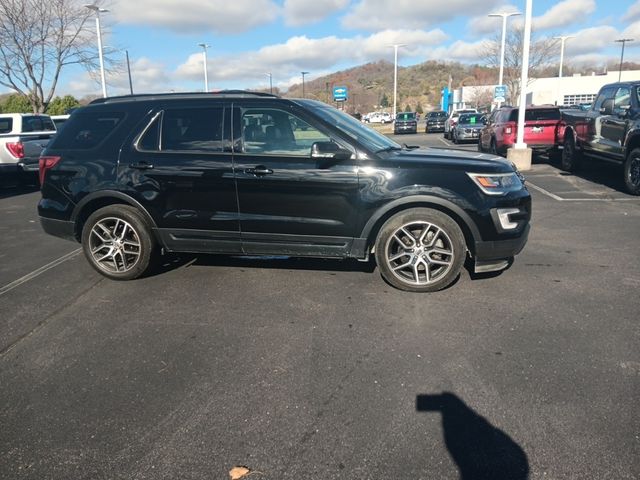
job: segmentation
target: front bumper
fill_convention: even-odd
[[[408,132],[417,133],[417,125],[395,125],[394,128],[394,133],[403,133]]]

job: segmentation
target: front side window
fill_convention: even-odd
[[[630,88],[626,86],[618,88],[614,98],[614,108],[625,108],[630,106]]]
[[[598,111],[599,111],[602,106],[602,104],[606,99],[613,98],[614,91],[614,87],[607,87],[602,90],[596,99],[593,106],[593,110]]]
[[[298,117],[282,110],[270,108],[243,109],[241,116],[242,142],[242,152],[250,154],[268,154],[309,157],[313,143],[330,141],[329,137]]]

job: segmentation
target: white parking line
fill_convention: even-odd
[[[47,271],[78,255],[83,250],[79,248],[55,260],[8,284],[0,288],[0,296],[29,281]]]
[[[439,140],[447,146],[450,147],[453,145],[450,143],[442,137],[439,137]]]
[[[612,202],[639,201],[640,199],[636,198],[621,198],[617,199],[613,198],[564,198],[557,195],[545,189],[534,184],[527,180],[526,185],[553,199],[557,201],[564,202]]]

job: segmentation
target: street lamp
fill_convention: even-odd
[[[270,93],[273,94],[272,74],[271,72],[270,72],[265,74],[265,75],[269,77],[270,87]]]
[[[104,99],[107,97],[107,93],[105,75],[102,43],[101,34],[100,17],[100,13],[105,13],[110,11],[93,4],[86,4],[83,6],[95,12],[96,16],[96,25],[98,44],[99,58],[101,74],[102,91]]]
[[[393,111],[393,118],[395,122],[397,111],[397,75],[398,53],[398,48],[403,46],[407,46],[407,44],[392,44],[394,45],[387,45],[394,48],[394,88]]]
[[[204,75],[204,91],[205,93],[209,91],[208,84],[207,58],[207,48],[210,48],[211,46],[205,43],[200,43],[197,45],[203,48],[203,53]]]
[[[558,36],[553,38],[561,40],[561,50],[560,57],[559,74],[559,78],[562,78],[563,71],[564,49],[566,40],[571,38],[575,38],[575,36],[564,35],[566,36]]]
[[[498,84],[503,86],[504,61],[505,49],[506,31],[507,17],[522,15],[518,12],[498,12],[496,13],[492,13],[487,16],[492,17],[502,17],[502,26],[501,49],[500,62],[499,77]]]
[[[619,69],[619,77],[618,81],[620,82],[621,80],[621,76],[622,66],[624,55],[624,51],[626,42],[633,42],[634,40],[635,39],[628,38],[624,38],[622,39],[618,39],[614,41],[621,44],[622,42],[621,57]]]
[[[304,99],[305,97],[305,75],[309,74],[311,72],[306,71],[302,71],[301,73],[302,77],[302,95]]]

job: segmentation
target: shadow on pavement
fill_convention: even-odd
[[[196,254],[167,254],[159,258],[158,265],[149,276],[154,276],[189,265],[217,267],[260,268],[267,269],[298,270],[341,272],[361,272],[372,273],[375,269],[375,261],[361,262],[351,259],[325,259],[279,256],[239,256]]]
[[[529,465],[527,456],[521,447],[505,433],[492,425],[469,407],[457,395],[447,392],[440,394],[424,394],[416,396],[416,410],[420,412],[440,412],[442,416],[442,425],[446,447],[459,470],[461,480],[525,480],[529,478]]]
[[[36,182],[32,185],[12,185],[0,186],[0,199],[3,199],[22,195],[29,194],[39,191],[39,187]]]
[[[547,161],[547,163],[558,170],[560,175],[564,177],[569,177],[573,176],[590,182],[595,184],[604,186],[622,193],[628,194],[624,184],[623,175],[623,169],[622,164],[619,165],[612,163],[589,158],[583,158],[582,162],[576,172],[566,172],[561,170],[559,162]]]

